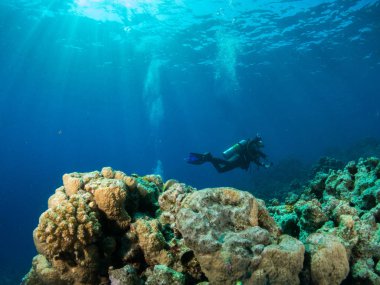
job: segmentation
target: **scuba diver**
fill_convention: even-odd
[[[209,151],[203,154],[197,153],[190,153],[189,157],[185,160],[190,164],[199,165],[207,162],[211,162],[212,164],[219,173],[222,173],[239,167],[243,169],[248,170],[250,163],[253,162],[259,167],[269,168],[273,164],[266,161],[267,155],[261,151],[261,148],[264,147],[263,141],[258,134],[254,139],[242,140],[232,146],[223,152],[224,159],[213,157]]]

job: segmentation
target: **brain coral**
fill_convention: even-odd
[[[39,224],[33,234],[36,247],[39,253],[48,257],[52,257],[63,252],[73,252],[95,242],[100,235],[101,231],[101,226],[98,220],[95,210],[96,206],[92,199],[91,194],[80,190],[77,194],[73,194],[66,200],[44,212],[40,217]]]

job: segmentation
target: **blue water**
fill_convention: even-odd
[[[252,171],[235,170],[225,174],[218,174],[209,164],[197,167],[186,164],[184,159],[189,151],[201,152],[210,151],[216,155],[238,140],[261,134],[265,143],[265,150],[273,162],[290,157],[309,163],[316,161],[330,147],[344,148],[365,137],[380,138],[380,1],[270,1],[130,0],[67,0],[0,1],[0,216],[1,245],[0,266],[5,274],[11,273],[21,277],[29,268],[35,252],[31,233],[36,226],[39,215],[46,209],[48,197],[62,184],[61,177],[66,172],[99,170],[105,165],[129,173],[145,174],[159,171],[165,179],[174,178],[200,188],[210,186],[232,186],[254,192],[250,187]]]

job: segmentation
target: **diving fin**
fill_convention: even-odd
[[[188,158],[186,160],[188,163],[196,165],[199,165],[211,160],[212,157],[210,153],[209,152],[207,153],[202,154],[198,153],[190,153]]]

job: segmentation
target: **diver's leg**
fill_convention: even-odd
[[[218,158],[212,157],[210,160],[210,161],[218,172],[221,173],[231,170],[236,167],[234,164],[229,161]]]

